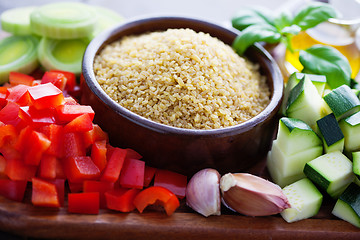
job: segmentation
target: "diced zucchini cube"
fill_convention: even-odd
[[[323,155],[305,164],[304,172],[307,177],[311,180],[318,186],[329,194],[334,199],[338,198],[348,185],[353,181],[355,176],[352,169],[352,162],[343,154],[339,151],[335,151]]]
[[[333,89],[330,93],[326,94],[323,98],[330,108],[338,120],[347,117],[360,110],[360,101],[359,99],[354,92],[349,86],[345,85],[341,85],[341,86],[335,89]]]
[[[350,223],[359,228],[360,228],[360,186],[354,183],[351,183],[341,195],[337,201],[332,211],[332,214]]]
[[[344,135],[344,148],[346,152],[351,152],[360,150],[360,112],[357,112],[350,116],[341,120],[339,123],[339,125]]]
[[[353,167],[353,171],[357,178],[358,179],[360,179],[360,151],[356,151],[358,152],[352,152]]]
[[[317,121],[318,128],[323,140],[325,153],[331,152],[334,151],[338,151],[342,152],[344,148],[344,136],[335,117],[336,116],[332,113],[322,118]]]
[[[283,188],[283,193],[287,198],[290,204],[291,208],[285,209],[280,213],[284,220],[290,223],[293,222],[309,218],[315,216],[318,212],[320,208],[322,203],[323,197],[319,190],[315,186],[308,178],[304,178],[291,184]]]

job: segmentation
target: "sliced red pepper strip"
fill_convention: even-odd
[[[178,199],[175,195],[175,194],[165,188],[157,186],[152,186],[141,191],[135,198],[133,202],[135,206],[140,213],[142,213],[147,206],[155,204],[159,204],[164,207],[165,210],[168,216],[172,215],[175,210],[180,206],[180,203]]]
[[[84,114],[77,117],[70,122],[64,126],[64,131],[67,132],[87,132],[93,129],[93,125],[92,120],[89,114]]]
[[[29,75],[18,72],[10,72],[9,75],[9,83],[13,86],[15,86],[21,84],[29,86],[32,86],[33,82],[35,79],[35,78]]]
[[[127,151],[124,149],[117,148],[113,148],[111,152],[110,150],[108,156],[107,164],[103,171],[101,178],[101,181],[115,182],[118,180],[126,155]]]
[[[36,178],[32,178],[32,196],[31,200],[33,205],[37,206],[48,207],[60,207],[59,195],[58,194],[57,189],[54,183],[51,183],[42,179]]]
[[[155,168],[145,165],[144,180],[144,187],[148,187],[153,179],[156,171],[156,168]]]
[[[106,141],[104,140],[102,141],[97,141],[92,145],[91,152],[91,157],[96,166],[98,167],[101,172],[106,166],[107,162],[107,157],[106,159],[107,153]]]
[[[38,109],[42,109],[55,108],[61,105],[64,101],[64,97],[61,90],[53,85],[52,83],[45,83],[47,84],[43,84],[31,87],[28,90],[33,106]]]
[[[11,200],[20,202],[23,200],[27,184],[27,181],[15,181],[8,179],[0,179],[0,195],[1,195]]]
[[[114,189],[114,183],[110,182],[106,182],[96,181],[87,180],[83,182],[83,192],[99,192],[100,202],[100,208],[106,208],[106,204],[105,193]]]
[[[122,212],[130,212],[134,210],[135,206],[133,202],[138,193],[142,190],[138,189],[131,189],[119,188],[121,189],[116,189],[105,193],[106,202],[108,210],[109,209],[114,210]]]
[[[154,182],[154,186],[161,186],[168,189],[181,199],[185,197],[186,188],[187,184],[187,177],[184,175],[171,171],[158,169],[155,174]]]
[[[68,196],[68,212],[72,213],[91,214],[98,214],[99,212],[99,193],[97,192],[91,192],[87,193],[69,193]]]
[[[119,182],[122,187],[129,188],[133,188],[142,189],[143,187],[144,182],[145,162],[140,160],[126,158],[124,162],[123,167],[120,174]]]

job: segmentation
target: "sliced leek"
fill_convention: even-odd
[[[8,81],[9,72],[14,71],[20,72],[28,74],[35,70],[38,66],[37,53],[37,49],[39,41],[36,36],[11,36],[4,39],[0,41],[0,84]]]
[[[95,37],[103,31],[117,24],[121,23],[124,19],[121,15],[114,11],[107,8],[96,6],[96,12],[98,21],[97,21],[95,29],[91,35],[90,34],[90,39],[94,38]]]
[[[35,7],[32,6],[28,7],[24,7],[11,9],[4,11],[1,15],[1,26],[2,30],[10,33],[14,35],[29,35],[33,32],[31,32],[30,21],[30,14],[37,8]]]

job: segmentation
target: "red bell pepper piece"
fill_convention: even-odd
[[[5,107],[3,107],[0,111],[0,121],[4,123],[5,124],[10,124],[15,126],[16,127],[19,125],[22,120],[21,119],[19,116],[19,112],[20,106],[17,104],[13,102],[8,102]]]
[[[0,195],[1,195],[11,200],[20,202],[23,200],[27,184],[27,181],[15,181],[7,179],[0,179]]]
[[[64,206],[65,194],[65,180],[63,179],[54,179],[52,180],[46,180],[50,183],[54,184],[56,188],[60,205],[60,206]]]
[[[7,103],[7,100],[6,100],[8,92],[7,89],[7,87],[0,86],[0,109],[4,107]]]
[[[116,189],[105,193],[106,202],[108,210],[109,209],[114,210],[122,212],[130,212],[134,210],[135,209],[134,200],[137,195],[141,190],[139,189],[131,189],[119,188],[121,189]]]
[[[19,85],[20,84],[30,86],[32,86],[33,82],[35,79],[35,78],[29,75],[18,72],[10,72],[9,75],[9,83],[13,86]]]
[[[6,165],[5,172],[10,179],[13,180],[23,180],[30,181],[35,175],[37,170],[37,166],[26,165],[23,161],[22,159],[16,158],[6,158],[7,163]]]
[[[61,159],[63,156],[64,134],[63,127],[62,125],[55,124],[51,124],[43,127],[39,129],[39,131],[45,134],[51,142],[49,147],[45,153],[53,155]]]
[[[73,97],[67,96],[69,97],[65,97],[64,100],[64,105],[79,105],[79,104]]]
[[[80,156],[85,156],[86,154],[86,150],[80,134],[76,133],[66,133],[64,134],[63,143],[63,157],[66,158]]]
[[[0,155],[0,179],[8,178],[7,177],[5,172],[6,164],[6,160],[4,156]]]
[[[33,205],[37,206],[50,207],[60,207],[59,195],[58,194],[57,189],[55,184],[44,180],[39,178],[32,178],[32,196],[31,200]]]
[[[42,109],[40,110],[36,109],[32,106],[22,106],[24,107],[20,107],[19,116],[22,119],[29,125],[33,126],[31,127],[37,128],[45,125],[54,124],[56,123],[55,114],[54,109]]]
[[[99,193],[97,192],[90,192],[86,193],[69,193],[68,196],[68,212],[72,213],[91,214],[98,214],[99,212]]]
[[[71,121],[77,117],[79,116],[88,113],[92,121],[93,119],[95,114],[91,106],[83,105],[61,105],[56,108],[57,114],[57,118],[60,123],[66,123]]]
[[[120,174],[119,182],[122,187],[129,188],[134,188],[141,189],[143,188],[144,180],[145,162],[140,160],[126,158],[124,162],[122,170]]]
[[[87,180],[83,182],[83,192],[99,192],[100,204],[100,208],[106,208],[106,204],[105,193],[114,189],[114,183],[110,182],[106,182],[96,181]]]
[[[77,117],[70,122],[64,126],[64,131],[67,132],[87,132],[93,129],[93,125],[91,117],[90,118],[89,114],[84,114]]]
[[[150,205],[157,204],[155,203],[159,204],[164,207],[165,210],[168,216],[172,215],[175,210],[180,206],[180,203],[176,195],[167,189],[162,187],[156,186],[152,186],[141,191],[135,198],[133,202],[135,206],[141,214],[145,208]]]
[[[125,149],[115,148],[111,150],[113,151],[109,151],[109,156],[107,162],[107,164],[103,171],[101,178],[101,181],[114,182],[118,180],[120,173],[121,170],[123,166],[124,160],[126,156],[127,151]]]
[[[85,146],[86,147],[88,147],[95,143],[96,141],[100,141],[104,140],[107,142],[109,141],[108,134],[101,129],[97,124],[93,124],[93,129],[89,131],[83,133],[83,138]]]
[[[78,193],[83,192],[83,182],[72,182],[68,181],[69,189],[71,193]]]
[[[47,84],[43,84],[31,87],[28,90],[30,97],[32,103],[35,108],[40,109],[41,109],[55,108],[64,103],[64,97],[61,90],[56,87],[51,83],[45,83]]]
[[[7,89],[8,92],[6,100],[12,102],[19,104],[20,106],[24,106],[29,104],[30,98],[28,92],[28,88],[31,86],[23,85],[21,84]]]
[[[51,155],[43,154],[42,158],[41,158],[39,166],[37,175],[39,176],[37,177],[48,179],[55,179],[57,176],[57,170],[56,172],[57,164],[57,159],[56,157]]]
[[[73,91],[76,85],[77,85],[76,81],[76,77],[74,73],[66,71],[58,70],[50,70],[51,73],[59,73],[63,74],[66,78],[66,85],[65,90],[68,91]]]
[[[9,125],[4,125],[0,126],[0,147],[7,146],[13,146],[17,140],[18,136],[18,134],[16,129],[13,125],[7,124]]]
[[[142,159],[142,155],[141,155],[137,152],[134,150],[130,148],[125,149],[127,150],[127,158],[135,159],[139,160]]]
[[[64,166],[64,170],[67,177],[70,182],[82,182],[85,180],[94,180],[98,179],[100,175],[100,171],[98,168],[93,162],[89,156],[77,156],[75,157],[70,157],[66,159],[65,158]]]
[[[91,151],[91,157],[96,166],[98,167],[101,172],[105,167],[107,163],[107,152],[106,141],[104,140],[100,141],[96,141],[92,146]]]
[[[146,165],[145,164],[144,180],[144,187],[148,187],[153,179],[156,171],[156,168],[150,167]]]
[[[67,78],[66,77],[63,73],[51,71],[48,71],[44,73],[41,80],[41,84],[50,83],[51,83],[62,91],[64,90],[67,82]]]
[[[167,170],[162,170],[158,169],[155,174],[154,185],[155,186],[161,186],[168,189],[169,190],[174,193],[177,197],[181,199],[185,197],[186,188],[187,184],[187,177],[184,175],[174,172]]]

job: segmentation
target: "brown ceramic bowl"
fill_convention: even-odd
[[[266,75],[271,92],[271,99],[269,104],[260,114],[245,122],[235,126],[220,129],[206,130],[194,130],[177,128],[154,122],[138,115],[124,108],[111,99],[102,89],[95,79],[93,68],[94,57],[104,46],[124,36],[174,28],[187,28],[208,33],[212,36],[217,38],[230,45],[239,33],[235,30],[231,30],[209,22],[195,19],[180,17],[154,17],[130,21],[120,25],[100,35],[90,42],[86,50],[83,61],[83,73],[85,80],[82,87],[83,91],[81,103],[91,105],[96,113],[95,120],[109,135],[111,145],[123,148],[131,148],[139,152],[149,166],[172,170],[190,176],[202,168],[209,167],[217,169],[220,173],[246,171],[250,167],[264,159],[270,146],[277,123],[277,113],[281,103],[283,91],[283,78],[277,65],[269,53],[257,44],[249,48],[245,54],[250,60],[259,64],[262,74]]]

